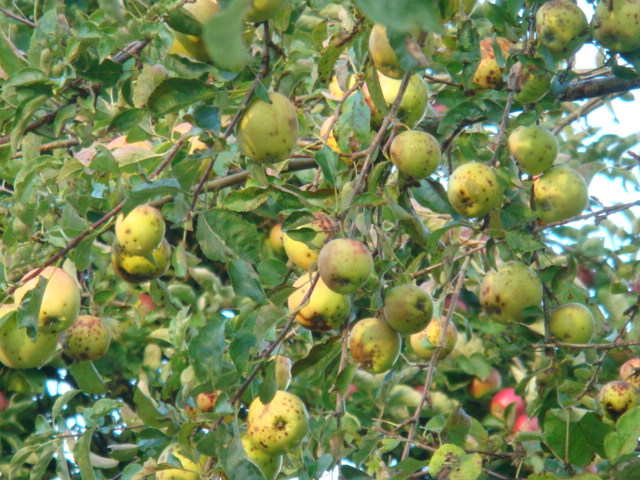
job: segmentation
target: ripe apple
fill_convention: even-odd
[[[236,130],[236,135],[240,149],[251,159],[257,162],[270,164],[279,162],[286,159],[291,153],[295,147],[298,139],[298,125],[296,107],[286,96],[276,92],[269,92],[270,104],[256,97],[244,112]]]
[[[212,412],[214,408],[221,391],[216,391],[207,393],[203,392],[197,394],[195,401],[196,406],[199,411],[205,413]]]
[[[536,214],[544,223],[550,223],[567,219],[579,214],[587,207],[588,197],[588,187],[582,175],[574,169],[564,166],[553,166],[534,182],[533,193],[534,193]]]
[[[158,470],[155,474],[156,480],[199,480],[202,469],[207,458],[203,456],[197,464],[194,461],[187,457],[181,447],[176,443],[169,445],[163,450],[158,458],[157,463],[169,463],[169,459],[170,455],[176,459],[182,468],[171,468],[163,470]]]
[[[481,59],[473,78],[473,82],[481,87],[493,89],[498,88],[503,82],[502,76],[504,71],[504,67],[499,66],[494,49],[494,43],[497,43],[505,59],[509,56],[509,51],[514,45],[503,37],[492,37],[480,40]]]
[[[549,326],[551,334],[558,340],[562,342],[584,344],[590,342],[595,328],[595,321],[592,313],[585,305],[578,303],[570,303],[556,307],[551,313]]]
[[[508,138],[508,146],[512,155],[524,172],[533,175],[537,175],[547,170],[553,165],[558,153],[558,142],[556,137],[548,130],[533,124],[528,126],[522,126],[515,128]]]
[[[521,75],[516,82],[514,99],[518,102],[522,104],[534,103],[544,97],[550,87],[551,81],[551,75],[547,72],[540,69],[532,65],[528,65],[523,67]]]
[[[200,37],[181,33],[176,31],[172,31],[173,41],[167,53],[170,54],[181,55],[193,60],[205,63],[210,62],[210,58],[207,52],[203,41]]]
[[[144,256],[149,255],[160,246],[164,238],[165,232],[165,223],[161,212],[157,209],[151,206],[145,205],[141,205],[132,210],[125,218],[121,213],[117,218],[115,229],[117,242],[122,248],[123,252],[129,255]]]
[[[411,76],[406,89],[398,107],[397,116],[399,120],[411,128],[420,121],[426,112],[428,100],[428,91],[423,79],[416,74]],[[381,90],[386,104],[390,107],[395,101],[401,84],[401,80],[388,77],[378,71],[378,76]],[[372,125],[380,125],[382,121],[382,115],[374,106],[372,109]]]
[[[510,387],[499,391],[492,399],[490,406],[490,410],[492,414],[500,419],[504,419],[505,412],[510,404],[515,404],[514,410],[515,418],[525,414],[525,403],[521,396],[515,394],[514,388]]]
[[[542,284],[537,275],[533,270],[523,263],[512,261],[499,266],[497,270],[492,270],[487,273],[481,284],[479,297],[480,303],[490,317],[501,323],[517,322],[521,320],[522,312],[527,307],[540,305],[543,293]]]
[[[456,168],[449,178],[447,195],[450,203],[456,212],[468,218],[482,217],[502,203],[503,195],[503,189],[494,168],[478,162],[467,162]]]
[[[388,77],[396,79],[401,79],[405,72],[400,65],[400,61],[389,41],[386,27],[381,24],[375,24],[371,31],[368,44],[369,54],[373,62],[376,69]],[[425,40],[422,52],[426,59],[430,59],[434,49],[434,42],[433,35],[428,35]]]
[[[292,366],[290,358],[284,355],[275,355],[275,374],[278,390],[286,390],[290,384],[292,377],[291,368]]]
[[[332,78],[328,88],[329,93],[336,99],[341,100],[344,96],[347,90],[343,90],[341,86],[337,76],[334,75]],[[349,75],[346,80],[345,85],[348,89],[352,87],[355,83],[355,79],[353,75]]]
[[[192,18],[201,23],[205,22],[214,16],[221,10],[216,0],[196,0],[192,3],[184,3],[181,8],[189,14]]]
[[[412,284],[403,284],[390,288],[384,292],[384,302],[383,311],[385,319],[393,329],[402,334],[410,334],[418,332],[424,329],[433,317],[433,302],[431,296],[424,290],[419,287]]]
[[[109,150],[114,151],[121,148],[129,147],[138,148],[146,150],[152,150],[152,143],[149,141],[132,142],[132,143],[127,142],[126,136],[122,135],[115,138],[108,143],[105,147]]]
[[[282,228],[282,223],[277,223],[271,227],[268,238],[268,242],[273,252],[280,254],[284,253],[283,235]]]
[[[32,341],[28,336],[26,328],[19,328],[17,324],[17,318],[14,316],[6,321],[0,329],[0,362],[9,368],[16,369],[24,369],[40,367],[47,363],[51,358],[56,349],[59,337],[59,333],[46,333],[39,331],[36,340]],[[16,311],[16,306],[12,305],[4,305],[0,307],[0,318],[12,311]]]
[[[26,282],[14,292],[14,300],[16,305],[20,304],[27,292],[35,288],[42,277],[48,280],[42,299],[38,320],[38,328],[41,333],[58,333],[68,328],[78,317],[81,301],[79,288],[74,278],[61,268],[49,266],[42,270],[37,277]],[[24,278],[31,274],[32,270]]]
[[[270,455],[254,445],[246,432],[241,435],[241,442],[248,459],[254,463],[263,473],[266,480],[274,480],[277,476],[281,469],[283,459],[282,455]]]
[[[569,0],[552,0],[541,5],[536,14],[536,27],[538,42],[547,47],[555,58],[569,58],[583,44],[588,34],[588,23],[585,14],[576,4]]]
[[[309,428],[307,410],[302,400],[295,394],[279,390],[268,404],[263,404],[258,396],[253,400],[248,410],[247,425],[247,430],[253,445],[271,455],[277,455],[287,453],[301,443]]]
[[[619,370],[620,378],[636,388],[636,389],[640,389],[640,358],[634,358],[627,361],[621,366]]]
[[[429,323],[426,328],[421,331],[410,336],[410,343],[415,354],[420,358],[426,360],[430,360],[433,356],[437,346],[441,345],[441,339],[443,330],[445,323],[445,319],[433,318]],[[454,349],[458,335],[457,329],[453,323],[449,322],[446,331],[446,336],[443,346],[438,356],[438,362],[447,357]]]
[[[469,386],[469,392],[472,397],[476,399],[482,398],[489,394],[494,392],[500,388],[502,384],[502,380],[500,372],[493,367],[487,378],[483,380],[477,377],[473,379]]]
[[[383,320],[371,317],[359,320],[353,327],[350,333],[349,340],[349,348],[353,359],[364,370],[371,373],[382,373],[388,371],[395,363],[399,355],[402,342],[399,333],[394,330]]]
[[[614,52],[632,52],[640,49],[640,0],[599,0],[595,12],[592,22],[593,28],[593,37],[602,46]]]
[[[140,283],[161,277],[167,271],[170,263],[171,255],[171,248],[167,240],[163,239],[161,245],[155,250],[152,253],[153,262],[144,256],[132,255],[127,254],[117,242],[112,246],[111,257],[111,262],[115,272],[124,280],[130,283]]]
[[[373,270],[373,258],[367,247],[362,243],[356,240],[348,238],[338,238],[327,243],[321,248],[317,261],[318,271],[325,285],[335,292],[345,294],[354,293],[366,282]]]
[[[110,335],[101,318],[91,315],[80,315],[77,319],[61,336],[61,341],[64,353],[77,360],[96,360],[105,355],[109,347],[110,341]]]
[[[249,22],[256,23],[265,22],[273,17],[287,4],[289,0],[252,0],[250,10],[246,15],[245,20]]]
[[[401,133],[394,138],[389,151],[391,160],[398,169],[403,174],[416,179],[422,179],[426,178],[436,170],[440,162],[441,156],[441,150],[440,145],[436,139],[428,133],[416,130],[408,130]]]
[[[330,217],[320,213],[315,214],[315,220],[308,224],[299,227],[300,229],[309,228],[319,232],[307,243],[296,240],[286,232],[283,233],[283,245],[288,258],[296,265],[304,270],[309,270],[312,264],[316,262],[320,250],[335,228],[335,223]]]
[[[151,312],[156,310],[157,306],[151,297],[148,293],[141,293],[138,297],[139,308],[145,312]]]
[[[624,381],[613,381],[604,385],[601,389],[598,395],[598,403],[603,414],[609,418],[615,421],[623,414],[630,409],[639,404],[639,395],[638,390],[630,384]]]
[[[532,418],[527,417],[527,415],[521,415],[516,418],[513,428],[512,433],[514,435],[519,432],[534,432],[539,433],[541,432],[537,416]]]
[[[319,278],[306,304],[298,312],[295,319],[299,324],[312,331],[326,331],[339,327],[347,317],[351,308],[351,303],[349,297],[335,292],[327,287],[322,279],[323,278]],[[288,307],[291,312],[299,308],[310,286],[313,275],[312,273],[307,273],[296,280],[293,286],[298,288],[288,296]]]

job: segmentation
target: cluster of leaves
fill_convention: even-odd
[[[317,478],[340,462],[344,478],[413,478],[427,467],[434,478],[555,478],[578,474],[591,465],[608,478],[637,478],[638,407],[612,423],[603,419],[595,400],[598,385],[616,378],[618,364],[638,351],[637,346],[605,350],[540,348],[551,340],[531,325],[552,306],[574,300],[589,305],[597,320],[596,342],[637,341],[638,220],[632,208],[622,211],[631,229],[607,218],[607,209],[593,221],[548,227],[538,224],[529,204],[531,179],[521,176],[498,137],[509,100],[508,90],[474,90],[471,80],[479,61],[479,40],[495,33],[525,43],[535,5],[516,0],[481,4],[472,16],[461,15],[445,24],[441,14],[457,2],[368,0],[354,2],[292,1],[265,26],[244,24],[245,1],[221,2],[224,14],[205,23],[200,32],[212,62],[169,53],[177,29],[197,28],[177,13],[184,1],[19,1],[0,19],[0,125],[1,288],[8,292],[24,273],[52,259],[77,275],[83,289],[83,310],[106,319],[113,338],[110,350],[100,361],[73,363],[61,355],[41,370],[0,370],[0,390],[12,397],[10,407],[0,414],[0,473],[9,478],[142,478],[154,471],[155,459],[168,443],[179,442],[190,455],[208,455],[209,479],[224,471],[230,479],[262,478],[238,447],[248,404],[257,394],[268,400],[275,390],[275,370],[264,354],[291,317],[285,303],[297,270],[265,242],[271,227],[281,221],[285,230],[306,224],[318,210],[340,220],[337,235],[353,235],[375,251],[375,274],[354,298],[350,321],[379,313],[384,287],[405,282],[425,283],[436,301],[436,315],[445,315],[452,304],[461,340],[455,352],[435,368],[416,362],[407,350],[389,373],[372,377],[345,358],[344,332],[314,333],[295,326],[275,348],[294,360],[292,390],[304,400],[312,417],[309,438],[286,458],[284,472],[295,478]],[[366,48],[372,22],[387,24],[405,69],[420,66],[397,39],[417,29],[439,33],[441,42],[426,73],[432,103],[420,126],[443,142],[445,162],[430,179],[414,182],[400,176],[385,156],[384,142],[348,164],[319,140],[322,120],[341,108],[336,133],[342,150],[371,143],[376,136],[362,88],[340,102],[326,92],[334,74],[344,86],[349,74],[362,72],[376,107],[387,112]],[[162,209],[173,254],[168,276],[134,287],[117,278],[109,262],[113,215],[147,201]],[[295,100],[300,127],[300,146],[289,161],[266,168],[243,157],[229,128],[253,95],[263,99],[272,88]],[[479,307],[477,287],[488,270],[513,258],[534,266],[545,285],[545,311],[531,311],[531,322],[506,326],[488,320]],[[637,156],[625,156],[638,139],[606,136],[585,147],[594,130],[567,123],[562,131],[561,156],[589,180],[596,174],[623,180],[626,188],[638,190]],[[471,221],[454,213],[445,193],[447,176],[460,162],[495,160],[506,194],[504,205],[487,219]],[[489,415],[488,399],[474,400],[466,389],[473,377],[486,378],[493,366],[527,400],[529,416],[538,415],[543,432],[511,434],[512,426]],[[580,72],[558,67],[547,58],[528,60],[522,54],[500,59],[507,72],[517,59],[532,62],[555,73],[552,92],[534,106],[514,106],[510,127],[538,122],[551,127],[579,107],[557,99],[582,79]],[[637,71],[610,55],[601,71],[612,80],[637,81]],[[421,411],[393,390],[398,385],[417,387],[429,400]],[[213,413],[195,411],[195,394],[222,391]],[[118,151],[105,146],[122,134],[129,143],[150,142],[151,147],[126,146]],[[592,198],[587,213],[595,214],[607,206]],[[195,126],[185,135],[174,128],[185,121]],[[189,151],[192,138],[204,142],[205,148]]]

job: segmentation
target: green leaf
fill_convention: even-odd
[[[163,81],[151,94],[148,99],[148,106],[151,112],[159,116],[175,112],[215,97],[218,92],[216,89],[196,79],[170,78]]]
[[[242,190],[235,190],[229,191],[220,194],[218,201],[219,206],[223,208],[237,212],[247,212],[255,210],[269,200],[269,192],[264,189],[256,187],[249,187]]]
[[[216,136],[220,130],[220,113],[219,109],[208,105],[199,105],[194,112],[194,117],[196,125],[200,128],[211,131]]]
[[[223,318],[218,318],[200,329],[197,334],[190,342],[188,351],[190,362],[193,367],[197,377],[200,381],[215,383],[221,369],[222,357],[225,349],[224,332],[224,328],[225,324]]]
[[[329,360],[340,353],[340,336],[334,336],[329,338],[322,343],[318,343],[312,347],[307,356],[295,362],[292,368],[292,376],[295,377],[299,375],[306,370],[312,367],[322,360]]]
[[[90,459],[90,447],[93,434],[95,430],[93,427],[85,431],[76,444],[73,449],[74,458],[76,464],[79,468],[82,480],[95,480],[96,478]]]
[[[40,274],[37,285],[32,289],[28,291],[22,299],[16,315],[17,324],[19,328],[27,328],[27,335],[33,340],[37,339],[39,316],[42,300],[48,281],[49,280]]]
[[[257,303],[266,303],[266,297],[261,285],[257,274],[251,264],[243,260],[238,259],[231,262],[229,266],[229,275],[236,295],[241,296],[245,296],[250,298]]]
[[[269,403],[273,399],[278,388],[276,378],[276,361],[270,361],[263,369],[263,378],[258,391],[258,395],[262,403],[265,404]]]
[[[462,448],[452,444],[444,444],[434,453],[429,464],[429,473],[437,479],[441,472],[448,472],[447,478],[451,480],[474,480],[482,474],[482,459],[480,455],[476,453],[472,454],[466,454]]]
[[[258,467],[248,460],[240,439],[238,432],[234,436],[228,447],[223,450],[223,454],[221,458],[223,467],[229,479],[230,480],[263,480],[266,478]]]
[[[248,262],[255,263],[259,258],[262,240],[255,224],[248,221],[240,214],[220,209],[212,209],[198,219],[197,239],[206,256],[214,260],[227,262],[233,257],[242,259]]]
[[[196,238],[200,248],[205,256],[210,259],[216,261],[221,261],[225,262],[231,259],[233,254],[225,245],[214,229],[215,224],[208,221],[205,213],[198,216],[196,234]]]
[[[52,408],[52,420],[55,421],[57,417],[62,410],[62,408],[68,404],[71,399],[72,399],[82,391],[77,389],[73,389],[66,392],[57,398]]]
[[[440,183],[432,180],[420,180],[420,187],[416,187],[411,190],[413,198],[421,205],[428,208],[436,213],[456,214],[455,213],[448,200],[446,192]]]
[[[103,379],[91,361],[82,361],[80,362],[74,362],[69,369],[71,374],[78,385],[85,393],[94,394],[105,393],[108,389]]]
[[[413,33],[416,29],[429,31],[437,33],[443,32],[443,26],[439,8],[439,2],[436,0],[424,0],[420,2],[413,0],[358,0],[356,2],[366,15],[374,21],[385,25],[398,32]]]
[[[19,51],[17,48],[6,35],[4,31],[0,33],[0,65],[7,74],[11,76],[17,71],[27,66],[23,58],[19,55]]]
[[[145,119],[148,114],[146,110],[139,108],[131,108],[118,113],[111,121],[108,128],[120,131],[127,131],[140,124]]]
[[[539,240],[536,236],[529,232],[518,230],[505,230],[504,233],[506,242],[514,251],[523,252],[530,252],[542,249],[545,247],[544,243]]]
[[[153,182],[139,184],[130,191],[122,212],[127,213],[137,206],[147,202],[158,197],[166,195],[173,196],[177,195],[180,191],[180,186],[176,179],[170,178],[163,178]]]
[[[635,407],[624,413],[616,422],[616,430],[608,434],[605,438],[604,448],[608,459],[615,464],[620,457],[634,452],[638,444],[638,438],[640,435],[640,407]]]
[[[358,369],[358,364],[352,364],[346,366],[339,374],[336,380],[335,384],[336,388],[342,396],[346,395]]]
[[[223,11],[209,19],[203,26],[203,32],[202,37],[208,53],[216,67],[232,72],[239,72],[252,60],[243,41],[243,34],[245,26],[244,18],[249,6],[249,2],[245,0],[233,0]]]

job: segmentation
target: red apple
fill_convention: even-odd
[[[197,407],[200,412],[212,412],[213,410],[220,392],[216,391],[211,393],[199,393],[196,398],[195,402]]]
[[[502,380],[499,371],[493,368],[485,380],[475,377],[469,385],[469,392],[472,397],[476,399],[479,399],[489,394],[494,392],[500,388],[502,384]]]
[[[514,435],[518,432],[534,432],[541,433],[538,422],[538,417],[529,418],[525,415],[519,415],[516,420],[512,432]]]
[[[0,393],[0,412],[3,412],[8,406],[8,402],[5,396],[1,390]]]
[[[156,310],[156,305],[149,294],[145,293],[143,293],[139,295],[139,302],[141,309],[145,312],[150,312]]]
[[[525,414],[525,407],[524,400],[519,396],[515,394],[515,389],[511,387],[502,390],[493,396],[490,406],[490,410],[493,415],[503,420],[504,418],[505,411],[510,404],[515,403],[516,405],[514,409],[516,418]]]

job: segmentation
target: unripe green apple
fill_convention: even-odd
[[[615,421],[623,414],[633,407],[637,406],[640,400],[638,390],[630,384],[624,381],[613,381],[604,385],[601,389],[598,395],[598,401],[600,408],[604,415]]]
[[[632,385],[637,389],[640,389],[640,358],[634,358],[627,361],[621,366],[619,370],[620,378],[628,383]]]
[[[263,404],[258,396],[253,400],[248,410],[247,425],[247,430],[253,445],[271,455],[286,454],[302,442],[309,428],[307,410],[302,400],[295,394],[279,390],[268,404]]]
[[[588,204],[588,187],[582,175],[574,169],[564,166],[553,166],[534,182],[533,190],[535,201],[535,210],[538,217],[545,223],[550,223],[568,219],[581,213]]]
[[[415,74],[410,77],[409,82],[397,110],[397,118],[403,123],[410,127],[416,125],[422,118],[426,111],[428,100],[428,93],[426,85],[423,79],[419,75]],[[378,73],[380,86],[385,102],[389,107],[394,103],[399,91],[402,80],[390,78],[379,72]],[[372,124],[377,125],[382,122],[382,117],[379,111],[374,108],[372,110]]]
[[[264,22],[272,18],[287,4],[289,0],[252,0],[250,9],[245,18],[249,22],[255,23]]]
[[[411,284],[404,284],[390,288],[384,292],[384,303],[383,310],[384,316],[387,322],[393,329],[402,334],[409,334],[418,332],[424,329],[432,319],[433,313],[433,302],[431,296],[426,291],[415,285]]]
[[[349,348],[353,359],[364,370],[371,373],[380,373],[388,371],[395,363],[400,352],[402,342],[399,333],[394,330],[383,320],[371,317],[359,320],[353,327],[350,333],[349,340]]]
[[[28,292],[36,287],[41,277],[46,278],[48,282],[43,295],[38,318],[38,328],[41,333],[58,333],[68,328],[78,317],[81,301],[79,289],[75,280],[65,271],[61,268],[49,266],[42,270],[38,276],[26,282],[14,292],[14,299],[17,306]],[[23,279],[31,274],[32,270]]]
[[[241,150],[254,161],[269,164],[279,162],[286,159],[291,153],[295,147],[298,139],[298,125],[296,108],[286,96],[276,92],[269,92],[270,104],[256,97],[246,109],[239,122],[236,131],[236,136]]]
[[[569,0],[553,0],[541,5],[536,14],[536,27],[538,42],[547,47],[556,58],[569,58],[583,44],[588,34],[588,23],[585,14],[576,4]]]
[[[473,398],[478,399],[485,397],[485,396],[498,390],[502,384],[502,380],[500,372],[493,367],[487,378],[483,380],[477,377],[473,379],[469,386],[469,393]]]
[[[39,367],[43,366],[50,359],[56,348],[58,342],[59,334],[55,333],[46,333],[39,331],[36,340],[32,341],[28,336],[26,328],[19,328],[17,322],[16,316],[9,318],[0,329],[0,362],[9,368],[16,369],[25,369]],[[0,308],[0,318],[17,309],[15,305],[2,305]]]
[[[200,476],[206,457],[202,457],[198,464],[186,456],[180,446],[176,443],[169,445],[163,450],[158,458],[157,463],[169,463],[169,458],[171,454],[176,459],[182,468],[173,468],[162,470],[158,470],[155,474],[156,480],[199,480]]]
[[[481,39],[480,46],[481,59],[473,78],[473,82],[481,87],[493,89],[498,88],[503,82],[502,76],[504,71],[504,67],[499,66],[494,50],[494,43],[497,43],[505,59],[509,56],[509,51],[514,45],[503,37]]]
[[[446,328],[444,343],[441,343],[442,334],[446,323],[445,319],[437,318],[433,318],[429,323],[426,328],[421,331],[410,336],[410,343],[415,354],[421,359],[430,360],[433,356],[437,347],[443,345],[438,356],[438,362],[447,357],[454,349],[458,335],[457,329],[453,322],[449,322]]]
[[[117,217],[115,230],[117,242],[122,247],[123,251],[129,255],[145,256],[150,254],[160,246],[165,234],[165,223],[161,213],[158,209],[147,205],[143,205],[135,208],[125,217],[121,214]]]
[[[254,445],[246,432],[241,435],[241,442],[248,459],[254,463],[263,473],[266,479],[267,480],[274,480],[277,476],[281,469],[283,459],[282,455],[270,455]]]
[[[347,317],[350,312],[351,304],[349,297],[335,292],[327,287],[320,277],[317,282],[307,302],[298,312],[295,319],[299,324],[312,331],[326,331],[339,327]],[[309,289],[314,275],[311,273],[307,273],[296,280],[293,285],[297,289],[288,296],[288,309],[293,311],[299,308]]]
[[[110,341],[110,335],[101,318],[90,315],[80,315],[77,319],[61,336],[61,342],[65,353],[76,360],[96,360],[105,355],[109,347]]]
[[[112,266],[117,274],[124,280],[130,283],[140,283],[158,278],[164,274],[168,269],[171,257],[171,248],[167,240],[163,239],[162,243],[157,249],[152,252],[153,262],[148,259],[144,256],[132,255],[127,254],[117,242],[112,246],[111,257]]]
[[[379,24],[375,24],[371,31],[368,44],[369,54],[373,62],[376,69],[388,77],[400,80],[405,73],[395,52],[388,39],[386,26]],[[427,59],[430,59],[434,49],[434,42],[433,35],[428,35],[425,40],[422,52]]]
[[[502,323],[517,322],[521,320],[523,310],[528,307],[540,305],[543,293],[542,284],[537,275],[533,270],[523,263],[512,261],[499,266],[497,271],[492,270],[486,274],[480,286],[479,300],[484,309],[493,319]]]
[[[494,168],[478,162],[470,162],[461,165],[450,175],[449,179],[447,195],[450,202],[455,211],[464,216],[469,218],[482,217],[502,203],[503,195],[503,189]]]
[[[532,65],[524,66],[521,74],[516,83],[514,99],[518,102],[522,104],[534,103],[543,98],[549,89],[551,84],[551,75],[547,72],[539,69]]]
[[[558,142],[556,137],[548,130],[533,124],[528,126],[521,126],[516,128],[508,137],[508,145],[511,153],[523,171],[531,175],[537,175],[549,169],[556,159],[558,152]]]
[[[347,238],[339,238],[331,241],[324,245],[320,251],[317,261],[319,274],[325,285],[335,292],[345,294],[354,293],[366,282],[373,270],[373,259],[371,253],[364,244],[356,240]]]
[[[299,228],[309,228],[318,232],[308,243],[296,240],[286,232],[283,233],[283,245],[288,258],[296,265],[304,270],[308,270],[314,262],[316,262],[321,248],[325,243],[335,228],[335,223],[330,217],[323,214],[316,214],[316,220]]]
[[[278,390],[286,390],[291,382],[292,376],[291,369],[292,365],[289,357],[282,355],[275,355],[275,374]]]
[[[592,313],[586,306],[579,303],[570,303],[556,307],[551,313],[549,326],[551,334],[558,340],[562,342],[584,344],[590,342],[595,328],[595,321]]]
[[[594,39],[602,46],[614,52],[632,52],[640,49],[640,0],[599,0],[595,12],[592,22]]]
[[[408,130],[401,133],[394,138],[389,151],[391,160],[401,173],[416,179],[422,179],[426,178],[436,170],[440,162],[441,156],[441,150],[440,145],[436,139],[428,133],[416,130]]]

